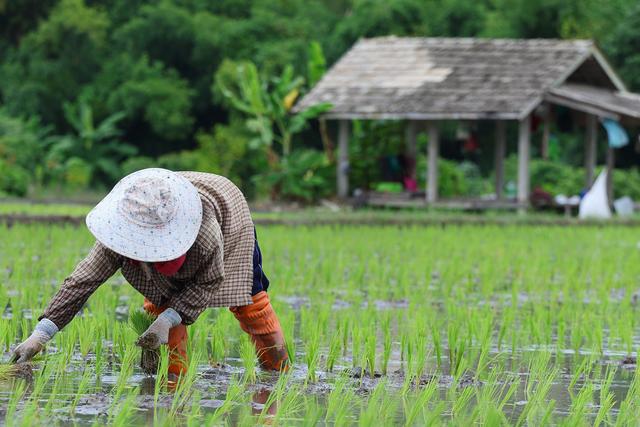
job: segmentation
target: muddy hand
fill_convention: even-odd
[[[38,353],[45,347],[38,338],[31,335],[29,338],[15,348],[11,359],[12,363],[24,363],[29,361]]]
[[[18,364],[27,362],[43,349],[45,345],[58,331],[58,327],[51,321],[45,318],[40,321],[36,326],[32,334],[22,343],[16,347],[12,355],[11,361]]]
[[[149,349],[157,349],[162,344],[167,344],[170,329],[180,324],[182,320],[180,315],[174,310],[170,308],[161,313],[153,323],[149,327],[138,339],[136,343],[138,346]]]

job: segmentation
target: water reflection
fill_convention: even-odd
[[[263,422],[270,423],[270,418],[274,417],[277,413],[277,401],[274,400],[270,402],[269,399],[271,395],[271,390],[263,388],[254,393],[252,397],[252,411],[253,415],[260,415],[264,412],[265,415],[270,416]],[[268,407],[265,406],[268,404]]]

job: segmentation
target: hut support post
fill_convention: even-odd
[[[428,155],[427,180],[427,188],[426,195],[427,203],[432,203],[437,201],[438,195],[438,169],[439,147],[439,130],[437,122],[430,121],[427,125],[428,133]]]
[[[417,143],[416,139],[417,135],[417,122],[413,120],[409,120],[406,125],[405,133],[406,143],[406,156],[408,163],[409,175],[412,179],[416,180],[416,170],[417,148]]]
[[[518,203],[524,207],[528,204],[530,188],[529,166],[530,158],[530,130],[531,120],[530,115],[519,121],[518,155],[518,174],[517,197]]]
[[[610,205],[613,203],[613,176],[615,165],[615,149],[608,145],[607,150],[606,164],[607,168],[607,194]]]
[[[495,168],[495,194],[497,199],[499,200],[503,198],[504,179],[504,159],[506,151],[506,122],[502,120],[498,120],[496,123]]]
[[[593,183],[594,179],[596,163],[597,131],[597,118],[595,115],[587,113],[586,130],[585,159],[585,167],[586,175],[585,180],[586,188],[590,188]]]
[[[349,180],[348,176],[349,164],[348,148],[349,132],[349,120],[339,120],[338,139],[338,158],[336,163],[337,171],[337,193],[340,198],[347,198],[349,193]]]
[[[544,160],[548,160],[549,154],[550,126],[551,128],[551,107],[548,103],[543,106],[543,131],[541,149],[541,155]]]

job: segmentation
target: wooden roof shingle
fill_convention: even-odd
[[[595,54],[594,44],[586,39],[573,41],[542,39],[519,40],[503,39],[443,38],[402,38],[390,36],[360,40],[329,70],[321,80],[295,107],[297,111],[318,103],[329,102],[334,106],[325,116],[329,118],[354,119],[358,118],[381,119],[521,119],[537,106],[549,89],[562,83],[588,58]]]

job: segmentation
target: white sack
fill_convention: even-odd
[[[611,218],[612,214],[609,205],[607,194],[607,171],[603,170],[600,174],[591,188],[584,196],[580,203],[579,210],[579,218],[583,219],[587,218],[604,219]]]

